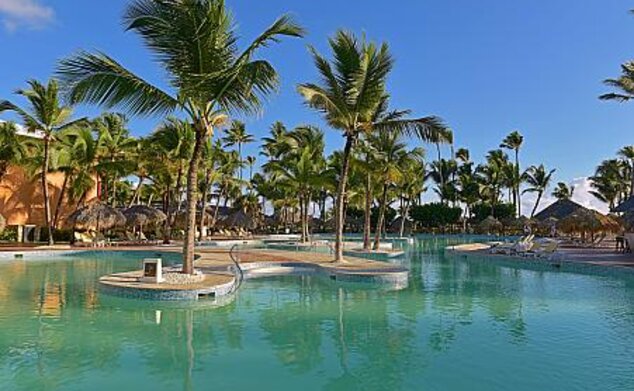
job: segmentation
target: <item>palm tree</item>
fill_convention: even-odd
[[[229,147],[234,146],[238,146],[238,154],[240,163],[239,174],[239,179],[242,180],[243,179],[242,166],[244,163],[242,156],[242,146],[245,144],[251,143],[256,140],[252,135],[247,133],[246,128],[244,123],[239,121],[233,121],[231,127],[226,131],[226,135],[223,139],[225,145]]]
[[[173,90],[171,94],[147,82],[105,54],[81,52],[61,62],[58,72],[69,90],[70,101],[98,104],[107,107],[120,107],[132,115],[166,114],[179,110],[186,114],[195,131],[195,142],[187,173],[187,217],[183,267],[183,273],[193,273],[197,194],[197,172],[205,139],[211,138],[225,112],[256,112],[261,106],[261,98],[271,93],[278,84],[277,73],[268,61],[254,58],[257,51],[284,36],[301,37],[304,31],[286,15],[278,19],[240,53],[237,44],[236,25],[223,0],[169,1],[137,0],[128,5],[124,19],[127,29],[138,33],[159,63],[168,73],[169,84]]]
[[[630,197],[634,196],[634,146],[630,145],[631,146],[626,146],[622,148],[618,151],[618,155],[626,161],[628,165],[630,175],[629,194]]]
[[[397,132],[380,132],[369,137],[371,143],[376,151],[377,176],[381,186],[381,194],[379,202],[379,214],[375,234],[373,249],[377,251],[380,247],[380,240],[385,220],[385,214],[388,203],[388,189],[403,178],[403,173],[407,168],[410,165],[421,161],[423,154],[422,149],[415,149],[411,151],[406,150],[406,144],[402,142]]]
[[[352,151],[361,134],[386,129],[397,129],[417,134],[421,139],[429,140],[438,133],[439,129],[446,129],[438,117],[427,117],[414,120],[401,120],[387,121],[380,125],[372,125],[378,107],[384,103],[386,92],[386,79],[393,66],[393,60],[385,43],[379,46],[372,42],[360,41],[351,33],[339,30],[329,42],[333,55],[332,63],[311,47],[314,63],[322,79],[320,84],[310,83],[299,84],[298,91],[310,107],[322,113],[326,121],[330,126],[343,132],[345,143],[335,205],[335,262],[344,262],[343,247],[344,211]]]
[[[25,152],[23,145],[20,141],[17,133],[17,128],[15,124],[11,122],[0,122],[0,183],[6,174],[10,165],[18,163]]]
[[[517,216],[521,216],[521,198],[520,193],[521,177],[520,173],[521,171],[519,158],[519,154],[523,141],[523,136],[518,131],[514,131],[507,135],[500,145],[500,148],[504,148],[515,151],[515,175],[512,176],[517,180],[512,181],[511,185],[513,185],[513,203],[516,208]]]
[[[556,188],[553,190],[552,195],[554,197],[558,200],[569,200],[573,195],[574,191],[574,187],[569,187],[566,183],[562,182],[558,182]]]
[[[524,193],[530,192],[533,193],[537,193],[537,198],[531,213],[530,217],[533,218],[537,210],[543,195],[549,186],[553,173],[557,170],[553,169],[547,172],[547,171],[543,164],[537,166],[534,165],[528,168],[524,174],[524,178],[529,187],[524,190]]]
[[[127,125],[128,120],[124,115],[116,113],[105,113],[94,122],[95,128],[99,138],[100,154],[103,161],[102,168],[107,189],[106,198],[111,198],[111,203],[114,208],[116,205],[116,201],[117,183],[121,177],[131,174],[134,168],[134,163],[132,160],[132,154],[136,152],[138,145],[138,141],[130,135]]]
[[[164,242],[168,244],[171,240],[171,229],[174,224],[177,212],[181,211],[182,181],[183,173],[187,164],[190,160],[192,155],[195,142],[196,135],[194,130],[190,124],[186,122],[170,116],[155,132],[150,135],[149,140],[159,150],[166,160],[165,164],[171,171],[175,172],[175,187],[168,189],[166,196],[167,210],[167,218],[164,223]],[[176,211],[173,210],[172,205],[174,199],[176,202]]]
[[[256,163],[256,157],[254,156],[247,156],[245,160],[246,163],[249,168],[249,181],[251,182],[253,179],[253,169]]]
[[[600,200],[607,203],[611,209],[625,200],[629,193],[628,189],[630,177],[628,173],[627,163],[620,159],[610,159],[604,161],[596,168],[594,176],[590,177],[591,185],[593,189],[590,193]]]
[[[29,89],[19,90],[15,93],[26,98],[29,103],[29,109],[24,109],[8,101],[0,101],[0,113],[9,110],[17,113],[28,130],[32,132],[41,131],[42,135],[43,148],[42,153],[41,182],[45,215],[45,221],[48,231],[48,242],[50,246],[54,244],[48,180],[51,144],[56,141],[56,137],[59,132],[85,122],[85,118],[71,122],[72,109],[68,106],[62,105],[60,101],[58,83],[52,79],[45,85],[35,80],[28,81]]]
[[[508,165],[508,157],[505,152],[500,149],[489,151],[486,157],[486,164],[480,165],[475,169],[480,183],[480,187],[479,191],[483,198],[488,198],[491,206],[491,215],[495,217],[496,209],[500,194],[500,190],[504,183],[504,167]]]
[[[621,75],[615,79],[612,78],[604,80],[604,84],[615,89],[617,92],[608,93],[601,95],[598,99],[605,100],[614,100],[620,102],[628,102],[634,98],[634,60],[621,65]]]
[[[298,128],[288,134],[289,149],[280,158],[271,160],[264,165],[264,171],[269,175],[277,187],[299,199],[299,208],[301,224],[301,240],[306,243],[309,239],[309,208],[313,200],[313,196],[325,181],[325,177],[322,173],[326,163],[323,154],[325,145],[323,132],[317,128],[308,126]]]

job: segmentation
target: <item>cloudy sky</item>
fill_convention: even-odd
[[[396,62],[389,86],[394,108],[410,108],[415,115],[437,114],[444,118],[455,131],[457,147],[467,146],[477,162],[510,131],[518,129],[526,136],[521,160],[524,166],[543,163],[549,168],[556,168],[555,180],[576,184],[575,199],[589,206],[606,209],[587,193],[588,184],[585,180],[601,160],[612,157],[621,146],[632,143],[630,130],[634,123],[634,105],[601,102],[596,98],[607,90],[600,81],[619,74],[619,64],[634,57],[634,17],[626,11],[634,6],[620,0],[567,0],[545,1],[523,0],[403,0],[398,3],[375,0],[360,1],[228,0],[227,4],[234,10],[242,37],[252,38],[280,14],[290,12],[309,30],[305,40],[287,40],[263,53],[275,64],[281,76],[280,92],[269,100],[260,116],[245,119],[249,130],[259,138],[265,136],[272,121],[281,120],[290,126],[306,123],[321,125],[326,131],[329,151],[342,147],[342,138],[337,132],[328,130],[319,117],[304,107],[295,90],[297,83],[317,80],[306,46],[310,44],[327,53],[326,38],[341,27],[365,34],[372,40],[388,41]],[[0,61],[0,98],[14,98],[12,92],[30,78],[48,79],[60,59],[80,49],[99,49],[108,53],[149,80],[165,87],[163,74],[134,35],[123,31],[120,18],[128,0],[88,1],[66,0],[0,0],[0,42],[4,53],[10,53],[11,61]],[[148,134],[156,125],[159,118],[134,118],[131,124],[134,135]],[[100,110],[90,107],[78,107],[77,115],[96,115]],[[249,145],[245,153],[257,154],[257,145]],[[530,209],[531,198],[526,195],[524,211]]]

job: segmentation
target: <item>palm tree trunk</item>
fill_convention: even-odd
[[[128,207],[132,207],[136,201],[136,200],[139,196],[141,187],[143,183],[144,179],[144,176],[140,176],[139,178],[139,182],[131,200],[128,206]]]
[[[366,178],[365,190],[366,192],[365,196],[364,215],[364,229],[363,248],[365,251],[370,250],[371,244],[371,205],[372,201],[371,186],[371,176],[368,171]]]
[[[517,207],[518,217],[521,217],[521,195],[520,191],[521,181],[520,179],[520,183],[517,183],[515,191],[516,191],[516,197]],[[520,173],[521,169],[520,168],[519,153],[519,149],[516,149],[515,154],[516,166],[518,178],[519,178]]]
[[[375,251],[379,250],[380,244],[380,240],[383,228],[385,216],[385,213],[387,205],[387,194],[388,188],[387,184],[383,184],[383,190],[381,198],[381,202],[379,214],[377,224],[375,231],[375,239],[373,248]]]
[[[58,225],[59,217],[60,214],[63,201],[66,192],[69,176],[68,172],[67,171],[64,175],[64,179],[61,187],[60,192],[56,206],[53,221],[53,227],[56,229]]]
[[[44,141],[44,157],[41,178],[42,191],[43,197],[45,216],[45,223],[48,229],[48,245],[54,245],[53,235],[53,231],[51,215],[50,201],[48,183],[48,175],[50,155],[50,140],[49,136],[45,136]]]
[[[164,223],[164,228],[163,237],[164,235],[163,243],[168,245],[171,241],[171,234],[172,226],[174,223],[174,212],[171,207],[171,190],[168,185],[168,187],[163,198],[164,212],[166,213],[167,217]]]
[[[342,170],[339,184],[337,192],[337,197],[335,209],[335,220],[336,224],[335,241],[335,262],[345,262],[343,255],[343,237],[345,221],[345,200],[347,183],[349,174],[351,153],[354,141],[353,136],[347,136],[343,154]]]
[[[240,187],[242,190],[242,178],[243,180],[242,165],[243,162],[242,157],[242,144],[240,143],[238,143],[239,159],[239,165],[238,169],[239,171]]]
[[[194,257],[195,235],[196,215],[197,193],[197,175],[199,163],[202,155],[202,147],[205,129],[200,127],[196,131],[196,138],[194,147],[188,170],[187,179],[187,194],[185,238],[183,248],[183,267],[182,272],[186,274],[194,274]]]
[[[180,212],[182,203],[182,190],[181,192],[182,185],[182,181],[183,171],[182,162],[183,161],[179,162],[179,166],[177,174],[176,185],[175,192],[176,190],[176,195],[175,199],[179,202],[178,203],[176,208],[178,212]]]
[[[220,191],[218,195],[217,203],[214,212],[211,224],[210,225],[211,229],[215,228],[219,212],[220,205],[220,201],[223,196],[224,190],[225,192],[225,187],[223,186]]]
[[[531,216],[529,217],[533,218],[540,203],[543,193],[544,192],[539,192],[538,195],[536,202],[531,213]]]
[[[203,188],[203,192],[201,198],[201,214],[199,228],[199,241],[203,241],[203,231],[205,226],[206,208],[206,204],[208,193],[209,185],[210,187],[211,170],[208,170],[206,174],[205,180],[205,184]]]
[[[634,159],[630,159],[631,174],[630,187],[630,192],[629,196],[631,197],[634,196]]]
[[[407,201],[406,204],[404,211],[401,217],[402,219],[399,233],[400,237],[403,237],[404,235],[405,223],[407,217],[408,217],[410,205],[411,201]]]

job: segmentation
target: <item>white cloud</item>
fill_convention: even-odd
[[[2,23],[7,31],[13,31],[23,26],[33,29],[41,28],[52,22],[55,16],[53,8],[43,5],[37,0],[0,0],[0,14],[2,18]]]
[[[570,186],[574,186],[574,191],[572,200],[588,208],[594,209],[602,213],[606,214],[609,212],[609,208],[607,204],[599,200],[590,193],[591,189],[590,180],[586,177],[581,177],[575,179],[568,184]],[[529,215],[535,203],[536,198],[536,194],[531,194],[527,193],[522,196],[522,213],[525,215]],[[549,192],[544,194],[537,210],[538,212],[544,209],[557,200],[550,194],[553,189],[549,189]]]

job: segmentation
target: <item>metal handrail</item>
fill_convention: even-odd
[[[244,273],[239,263],[239,256],[234,256],[234,250],[239,247],[236,243],[231,247],[229,255],[231,260],[234,264],[234,271],[236,282],[233,288],[231,293],[233,293],[239,289],[242,284],[244,277]]]

